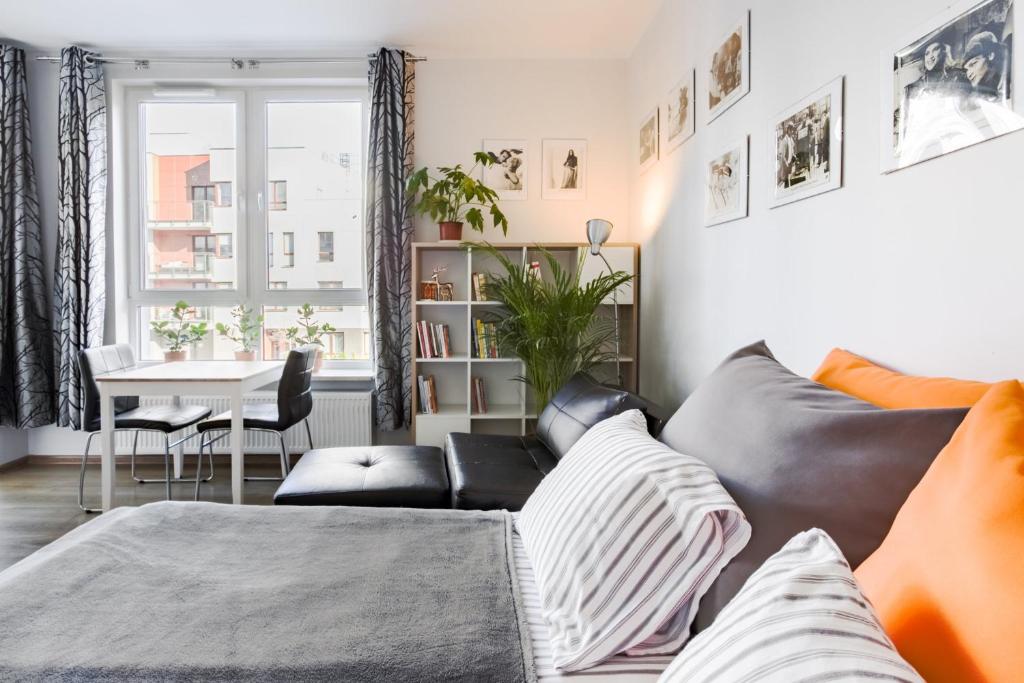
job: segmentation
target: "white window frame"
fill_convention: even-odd
[[[303,304],[332,307],[368,305],[366,287],[323,290],[305,289],[270,290],[267,238],[269,223],[269,178],[267,174],[267,134],[266,105],[279,102],[360,102],[362,109],[361,139],[364,158],[368,142],[369,99],[367,88],[350,86],[300,87],[233,86],[199,89],[191,85],[177,89],[162,86],[129,87],[125,89],[127,173],[126,178],[128,218],[127,229],[129,340],[135,349],[140,349],[142,337],[140,307],[169,306],[184,298],[191,304],[201,307],[233,307],[242,302],[260,312],[264,306],[295,308]],[[145,129],[142,105],[151,102],[230,102],[235,104],[236,122],[236,175],[232,190],[232,204],[237,213],[237,227],[233,247],[236,266],[236,289],[148,289],[144,287],[146,246],[143,242],[145,179],[142,173],[142,134]],[[369,368],[370,360],[325,361],[326,367]],[[360,261],[365,283],[365,249],[359,244]],[[259,358],[263,353],[263,334],[260,334]],[[365,157],[360,171],[365,175]]]

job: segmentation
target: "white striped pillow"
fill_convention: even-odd
[[[869,602],[864,598],[840,550],[825,532],[815,529],[798,534],[758,569],[719,614],[709,628],[697,635],[662,675],[658,683],[721,683],[728,680],[749,683],[790,683],[794,681],[823,681],[847,683],[874,683],[881,681],[925,682],[906,661],[902,659],[881,626]]]
[[[676,652],[686,640],[700,600],[725,565],[747,544],[751,528],[712,470],[697,459],[677,453],[648,435],[643,413],[635,409],[602,421],[587,431],[532,494],[521,511],[517,524],[540,591],[544,617],[550,632],[554,665],[565,672],[589,668],[616,654],[663,654]]]

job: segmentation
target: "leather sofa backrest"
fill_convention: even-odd
[[[555,395],[539,416],[536,431],[538,439],[547,447],[556,458],[561,459],[588,429],[602,420],[628,410],[637,409],[647,412],[648,401],[623,389],[602,385],[587,374],[579,373],[571,378]],[[650,416],[648,418],[649,427],[653,427]]]

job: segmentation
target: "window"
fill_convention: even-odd
[[[161,358],[160,339],[153,337],[150,322],[166,315],[175,301],[185,299],[211,329],[217,322],[231,323],[230,310],[242,302],[266,314],[260,352],[266,358],[282,357],[293,344],[285,332],[298,324],[297,308],[307,302],[314,307],[316,320],[331,324],[338,336],[324,335],[323,344],[331,346],[331,362],[365,359],[363,337],[367,330],[362,214],[367,102],[366,88],[298,87],[290,83],[285,90],[263,86],[192,88],[171,94],[172,88],[130,87],[125,90],[128,168],[116,175],[125,179],[130,227],[127,249],[130,264],[125,310],[135,311],[129,329],[141,359]],[[233,343],[213,333],[189,349],[190,358],[232,358]]]
[[[218,258],[233,258],[233,235],[230,233],[220,233],[216,235],[216,254]]]
[[[295,266],[294,232],[284,232],[282,236],[283,240],[283,260],[282,267],[290,268]]]
[[[287,181],[281,180],[270,181],[269,186],[269,210],[274,211],[282,211],[287,209]]]
[[[330,232],[320,231],[318,235],[319,246],[318,261],[323,262],[334,262],[334,233]]]
[[[221,208],[232,206],[232,183],[229,181],[215,182],[216,194],[216,201],[215,206]]]

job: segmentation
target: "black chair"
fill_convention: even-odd
[[[203,406],[182,406],[160,405],[141,406],[138,396],[115,397],[115,432],[124,431],[134,432],[131,462],[132,477],[140,483],[155,482],[165,482],[167,500],[171,499],[171,482],[192,483],[192,479],[172,480],[170,469],[170,449],[193,437],[195,433],[187,435],[171,444],[170,435],[195,424],[211,414],[210,408]],[[100,391],[95,379],[97,375],[134,368],[136,364],[132,348],[126,344],[117,344],[82,350],[79,355],[79,365],[85,400],[84,405],[82,430],[89,432],[81,463],[78,505],[85,513],[100,512],[84,505],[84,484],[87,462],[92,439],[101,429]],[[164,435],[165,452],[164,457],[165,479],[141,479],[135,476],[135,460],[139,431],[159,432]],[[210,479],[214,475],[212,461]]]
[[[276,404],[248,404],[243,406],[243,428],[247,431],[267,432],[277,435],[280,445],[282,477],[246,477],[247,480],[264,480],[281,481],[290,473],[290,458],[284,438],[284,432],[301,422],[305,425],[310,448],[314,449],[311,431],[307,418],[312,411],[313,403],[311,380],[318,347],[311,344],[289,351],[278,387]],[[213,444],[230,435],[232,414],[228,411],[197,424],[196,429],[202,436],[196,473],[195,500],[198,500],[202,471],[202,456],[204,448],[209,447],[212,459]],[[209,434],[216,431],[226,432],[214,438],[210,438]]]

